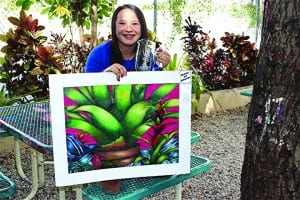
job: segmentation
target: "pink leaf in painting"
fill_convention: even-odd
[[[170,93],[163,98],[163,101],[165,101],[169,99],[178,99],[179,97],[179,85],[177,85]]]
[[[93,145],[97,144],[96,140],[90,135],[86,133],[81,130],[70,128],[66,128],[67,135],[68,134],[72,135],[74,136],[80,140],[84,145]]]
[[[170,113],[179,112],[179,106],[175,106],[175,107],[166,108],[166,113]]]
[[[177,123],[179,122],[178,118],[174,117],[167,117],[169,118],[165,118],[161,123],[160,126],[167,126],[168,124]]]
[[[162,128],[160,132],[160,134],[169,134],[175,131],[178,131],[179,127],[179,124],[177,123],[170,123],[172,124],[167,124],[164,126]]]
[[[67,96],[64,96],[64,105],[67,106],[75,106],[78,104],[72,100]]]
[[[147,101],[152,94],[161,84],[150,84],[152,85],[148,85],[148,86],[145,93],[145,98]]]
[[[148,149],[150,146],[151,142],[155,136],[156,135],[155,130],[155,129],[150,127],[142,136],[138,141],[137,139],[137,143],[139,144],[140,149]]]

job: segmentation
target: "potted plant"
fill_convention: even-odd
[[[65,102],[66,128],[67,136],[70,136],[72,141],[66,144],[68,148],[69,169],[70,173],[85,170],[98,169],[136,165],[168,163],[178,162],[178,120],[179,88],[178,84],[172,83],[167,84],[140,84],[132,85],[128,84],[70,87],[64,88]],[[84,150],[81,152],[74,151],[74,144],[78,144]]]

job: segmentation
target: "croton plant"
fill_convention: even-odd
[[[194,22],[193,23],[190,17],[185,20],[186,24],[184,28],[186,36],[181,39],[184,41],[184,50],[187,52],[189,64],[194,71],[201,79],[203,83],[208,90],[219,90],[251,85],[254,79],[256,63],[256,59],[259,51],[255,48],[255,44],[248,41],[249,36],[239,35],[232,33],[225,32],[225,36],[221,37],[220,39],[222,43],[222,48],[217,48],[216,42],[215,38],[211,39],[208,33],[204,32],[201,26]]]
[[[5,55],[0,60],[2,67],[0,67],[0,82],[4,83],[8,92],[8,96],[13,96],[24,97],[19,99],[22,104],[32,100],[37,101],[49,98],[49,93],[48,74],[59,73],[70,73],[74,71],[79,72],[83,69],[81,66],[85,63],[84,59],[89,51],[85,47],[81,47],[70,41],[63,44],[64,36],[52,33],[53,38],[48,45],[46,42],[48,38],[41,33],[46,27],[38,24],[38,19],[33,19],[32,15],[27,15],[24,10],[20,10],[19,18],[13,17],[8,17],[8,21],[14,25],[15,29],[10,28],[6,34],[0,34],[0,40],[7,44],[0,50]],[[76,61],[72,55],[76,55]]]

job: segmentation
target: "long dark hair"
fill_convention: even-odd
[[[111,64],[116,63],[122,64],[123,62],[123,57],[119,48],[118,43],[118,39],[116,33],[116,22],[118,13],[122,10],[126,8],[133,10],[136,15],[137,15],[139,22],[141,25],[141,38],[139,39],[143,38],[148,39],[148,35],[146,21],[144,15],[140,9],[134,5],[129,4],[125,4],[123,5],[118,7],[115,11],[112,17],[111,24],[112,41],[111,56],[111,61],[110,59]]]

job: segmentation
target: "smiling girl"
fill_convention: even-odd
[[[137,48],[137,41],[141,39],[148,39],[147,27],[146,23],[145,18],[142,12],[138,7],[129,4],[125,4],[125,5],[118,7],[115,11],[112,17],[111,25],[112,39],[94,48],[89,55],[87,60],[86,67],[86,72],[113,72],[116,76],[118,81],[119,79],[127,74],[127,71],[135,71],[135,59]],[[163,68],[169,63],[170,59],[169,53],[161,49],[159,49],[157,56],[156,63],[153,63],[149,71],[154,70],[158,71],[163,69],[156,64],[160,62]]]

